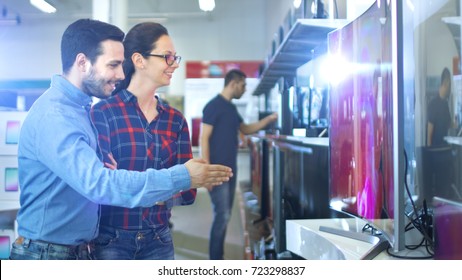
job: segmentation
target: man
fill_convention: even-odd
[[[448,135],[449,128],[453,125],[450,114],[448,99],[451,92],[451,77],[450,72],[448,68],[444,68],[441,75],[441,82],[438,94],[437,96],[433,98],[428,107],[427,139],[427,146],[435,146],[448,145],[443,138]]]
[[[17,216],[19,236],[12,246],[10,259],[85,259],[92,258],[88,242],[97,236],[100,204],[106,204],[127,207],[148,207],[166,200],[179,192],[200,186],[210,187],[228,180],[228,176],[232,176],[230,168],[222,166],[206,165],[202,160],[190,160],[184,165],[177,165],[168,169],[158,170],[149,169],[145,172],[106,169],[102,163],[94,127],[90,120],[89,113],[92,97],[105,98],[110,96],[116,84],[124,78],[122,63],[124,59],[124,50],[122,42],[124,34],[119,28],[99,21],[84,19],[72,23],[63,34],[61,45],[62,68],[63,74],[53,76],[50,87],[33,105],[21,129],[18,153],[19,181],[21,188],[20,202],[21,206]]]
[[[206,160],[210,163],[221,164],[231,167],[234,175],[229,181],[222,184],[209,191],[214,213],[214,218],[210,233],[209,248],[209,255],[210,259],[223,259],[224,253],[224,243],[227,227],[231,214],[236,185],[237,164],[238,136],[239,131],[246,135],[256,132],[271,123],[277,120],[277,113],[272,114],[257,122],[249,124],[245,124],[236,107],[231,101],[242,97],[246,88],[246,74],[239,70],[235,69],[228,72],[225,77],[224,87],[221,93],[207,103],[203,111],[200,144],[202,158]]]

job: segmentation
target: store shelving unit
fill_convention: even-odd
[[[259,83],[252,95],[259,95],[269,93],[280,77],[289,78],[294,78],[297,68],[313,59],[315,53],[324,53],[327,49],[327,37],[328,33],[348,23],[348,21],[343,19],[297,19],[294,23],[271,57],[266,63],[265,68],[261,75]]]

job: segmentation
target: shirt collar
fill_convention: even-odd
[[[130,101],[135,102],[137,100],[135,96],[130,92],[129,91],[124,89],[125,90],[121,90],[119,94],[120,97],[124,103],[129,103]]]
[[[63,92],[65,96],[69,98],[70,100],[83,108],[89,109],[92,103],[92,98],[87,94],[67,80],[64,76],[60,75],[54,75],[51,80],[52,87],[56,87],[62,92]]]
[[[121,91],[120,91],[119,95],[123,102],[125,103],[134,102],[134,104],[137,100],[136,96],[132,94],[132,93],[125,89]],[[157,95],[155,95],[155,97],[158,101],[157,104],[157,108],[159,111],[165,111],[166,109],[166,105],[161,98]]]

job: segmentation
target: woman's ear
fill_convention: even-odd
[[[144,69],[145,67],[145,60],[143,56],[140,53],[136,52],[134,53],[133,53],[131,57],[133,64],[135,67],[136,68]]]

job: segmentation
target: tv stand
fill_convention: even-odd
[[[305,259],[312,260],[351,260],[374,259],[390,259],[385,249],[390,245],[384,235],[371,235],[366,232],[362,232],[363,227],[367,224],[364,220],[356,218],[332,218],[330,219],[308,219],[286,220],[286,236],[292,236],[286,240],[286,249]]]
[[[355,232],[336,228],[325,226],[319,226],[319,231],[325,232],[338,235],[344,237],[361,241],[366,242],[374,246],[364,254],[360,259],[367,260],[371,260],[375,258],[379,254],[383,251],[387,249],[389,245],[389,243],[383,235],[374,235],[362,232]]]

